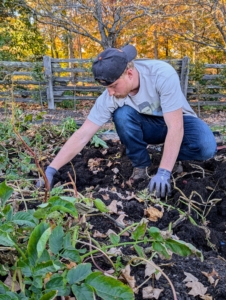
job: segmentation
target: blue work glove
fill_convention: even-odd
[[[50,188],[50,190],[52,189],[53,185],[53,179],[54,175],[58,172],[57,171],[55,168],[48,166],[45,172],[45,174],[47,178]]]
[[[170,180],[171,172],[167,170],[162,168],[158,168],[158,171],[156,175],[151,179],[148,187],[150,192],[152,193],[155,189],[156,191],[156,195],[159,199],[161,197],[165,197],[166,195],[170,196],[171,194],[171,184]]]
[[[47,178],[50,188],[50,190],[52,189],[53,185],[53,179],[54,175],[58,172],[57,171],[55,168],[48,166],[46,169],[45,174]],[[45,182],[44,181],[42,177],[40,180],[39,179],[36,185],[38,187],[43,187],[45,186]]]

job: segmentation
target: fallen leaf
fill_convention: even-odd
[[[111,255],[116,256],[120,255],[121,257],[122,253],[121,248],[111,247],[113,248],[111,248],[106,252]]]
[[[123,207],[122,202],[120,201],[114,200],[109,204],[111,205],[107,206],[111,214],[112,213],[119,214],[123,214],[126,213],[122,211],[118,211],[118,207],[119,205],[122,209]]]
[[[119,235],[124,236],[130,236],[130,233],[126,231],[121,234]]]
[[[116,188],[114,187],[112,187],[110,191],[111,193],[115,193],[120,199],[127,200],[136,199],[136,197],[134,193],[135,192],[131,192],[127,191],[125,192],[129,195],[126,197],[125,197],[120,193],[118,193]],[[107,188],[101,188],[97,191],[100,192],[109,192],[109,189]]]
[[[53,273],[47,273],[44,279],[44,288],[48,281],[49,282],[50,281],[52,274]]]
[[[114,169],[110,169],[116,174],[120,171],[119,170],[118,168],[112,168]]]
[[[117,233],[111,229],[109,229],[106,233],[107,236],[111,235],[109,234],[113,234],[117,235]]]
[[[14,286],[14,291],[16,292],[21,290],[19,283],[17,281],[13,281],[13,279],[10,273],[9,274],[6,279],[5,278],[4,284],[10,288],[11,290],[12,286],[13,284]]]
[[[107,165],[109,167],[113,164],[110,160]]]
[[[105,234],[98,232],[100,231],[95,230],[93,236],[93,237],[104,238],[108,235],[106,235]]]
[[[135,181],[131,178],[129,179],[125,182],[129,187],[132,187],[132,185],[134,182]]]
[[[115,271],[114,269],[109,269],[109,270],[104,272],[103,274],[109,277],[117,279],[117,277],[110,275],[116,272]]]
[[[207,295],[200,295],[199,297],[204,300],[212,300],[213,299],[212,296],[211,297],[208,293]]]
[[[70,262],[69,264],[66,264],[67,269],[69,269],[69,270],[77,266],[78,265],[74,262]]]
[[[109,195],[107,194],[103,194],[102,196],[105,201],[109,200]]]
[[[106,155],[108,151],[108,149],[104,149],[102,152],[103,155]]]
[[[160,217],[161,219],[163,215],[163,211],[160,211],[156,208],[152,206],[148,207],[148,208],[144,210],[144,214],[147,216],[150,221],[157,222]]]
[[[107,188],[101,188],[97,191],[100,192],[104,192],[102,191],[106,192],[110,190]]]
[[[96,170],[92,170],[93,174],[95,175],[99,172],[104,170],[101,168],[97,168]]]
[[[43,156],[39,158],[40,161],[44,160],[48,157],[47,156]]]
[[[149,263],[147,263],[145,267],[145,277],[149,276],[147,277],[149,277],[156,272],[156,268],[152,265]]]
[[[93,173],[93,174],[97,174],[98,172],[104,170],[101,168],[99,168],[100,162],[104,159],[100,158],[98,158],[92,159],[92,158],[88,160],[88,164],[89,168]]]
[[[218,278],[215,282],[214,287],[214,289],[217,285],[219,281],[219,280]]]
[[[99,158],[93,159],[92,158],[88,160],[88,165],[91,170],[95,167],[98,167],[100,164],[101,160],[104,160]]]
[[[115,213],[116,215],[118,211],[117,204],[117,200],[113,200],[110,205],[107,206],[107,208],[108,208],[110,213]]]
[[[187,277],[182,281],[184,282],[191,282],[198,281],[198,279],[190,273],[184,272],[184,273]]]
[[[206,272],[200,272],[207,277],[209,282],[211,283],[209,284],[214,284],[215,281],[213,277],[211,276]]]
[[[162,273],[160,272],[156,273],[155,274],[155,279],[158,280],[159,280],[160,276],[161,278]]]
[[[116,222],[124,226],[126,226],[126,223],[123,222],[124,218],[128,215],[125,214],[123,214],[119,216],[116,220]]]
[[[126,269],[121,269],[121,275],[126,281],[132,289],[135,288],[136,283],[135,278],[135,277],[130,275],[131,270],[130,269],[130,265],[128,265],[124,268]]]
[[[86,192],[91,192],[94,188],[94,186],[89,186],[91,187],[87,187],[85,188]]]
[[[191,282],[187,282],[186,285],[188,288],[192,288],[191,289],[188,294],[194,296],[194,297],[199,295],[204,296],[207,291],[207,287],[203,287],[205,286],[201,283],[197,281],[193,281]]]
[[[160,294],[163,290],[164,289],[153,288],[152,286],[148,286],[144,288],[143,289],[142,291],[143,299],[159,299]]]
[[[210,284],[214,285],[215,281],[214,276],[218,278],[219,278],[219,276],[217,272],[213,269],[211,273],[203,272],[201,272],[203,275],[207,277],[209,282],[210,282]]]
[[[149,276],[147,277],[149,277],[154,274],[156,280],[158,280],[161,276],[162,275],[161,272],[157,271],[157,270],[154,266],[149,263],[147,263],[145,267],[145,277]]]

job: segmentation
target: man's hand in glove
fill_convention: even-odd
[[[156,190],[156,195],[158,198],[163,197],[167,196],[166,195],[170,196],[171,194],[171,184],[170,180],[171,172],[167,170],[162,168],[158,168],[158,172],[157,173],[150,181],[148,188],[151,193],[155,190]]]
[[[50,190],[52,189],[53,185],[53,179],[54,175],[58,172],[57,171],[55,168],[48,166],[45,172],[45,174],[47,178],[49,184]],[[44,187],[45,184],[43,179],[41,179],[37,182],[36,186],[39,187]]]

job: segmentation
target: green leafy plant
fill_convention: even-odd
[[[17,254],[11,270],[14,281],[18,281],[20,288],[20,294],[14,292],[14,288],[9,288],[0,281],[0,300],[2,295],[7,295],[8,299],[52,299],[57,296],[68,296],[72,294],[79,300],[88,299],[95,299],[95,294],[105,300],[122,299],[133,300],[134,294],[130,287],[115,278],[105,276],[101,270],[93,272],[91,263],[86,263],[87,258],[92,257],[100,252],[114,269],[115,277],[119,275],[123,264],[120,258],[114,258],[108,251],[112,248],[118,248],[132,245],[136,254],[131,260],[131,264],[136,256],[136,261],[150,261],[157,253],[167,259],[174,253],[182,256],[195,255],[203,259],[202,253],[193,246],[174,237],[170,232],[162,232],[156,227],[148,227],[147,219],[143,219],[139,222],[124,227],[119,234],[111,233],[104,243],[99,242],[90,236],[90,228],[87,222],[80,224],[81,214],[89,216],[90,212],[97,211],[117,223],[108,213],[109,211],[102,200],[98,199],[78,198],[59,195],[53,196],[45,203],[39,205],[37,210],[14,212],[12,206],[7,203],[14,192],[4,181],[0,186],[0,214],[1,218],[0,227],[0,245],[16,250]],[[121,236],[126,232],[130,233],[130,241],[124,241]],[[66,225],[70,218],[70,228]]]
[[[75,248],[76,239],[78,238],[78,227],[72,227],[67,231],[60,225],[55,225],[59,220],[53,218],[53,213],[65,214],[66,213],[71,215],[76,219],[78,215],[74,203],[76,199],[71,197],[62,197],[56,196],[49,199],[48,203],[42,204],[36,212],[19,212],[14,214],[12,207],[6,203],[14,192],[4,181],[0,186],[1,212],[2,220],[0,224],[0,243],[2,246],[14,248],[18,251],[18,258],[13,269],[14,275],[18,280],[20,284],[21,294],[16,294],[0,281],[0,295],[6,294],[9,299],[52,299],[53,296],[66,296],[72,293],[76,296],[78,300],[83,298],[84,293],[88,295],[90,299],[95,299],[95,294],[106,299],[112,299],[117,296],[120,299],[134,299],[132,290],[130,288],[114,278],[110,278],[98,272],[92,272],[91,268],[91,264],[82,263],[82,254],[86,253],[86,249]],[[17,225],[17,232],[19,232],[26,226],[27,233],[30,233],[28,239],[24,238],[22,244],[19,239],[15,239],[14,233],[16,229],[14,225]],[[70,263],[80,264],[77,267],[69,268]],[[38,219],[44,220],[38,224]],[[97,201],[99,206],[101,201]],[[50,279],[45,283],[47,278]]]
[[[74,133],[78,128],[78,127],[74,119],[70,117],[68,117],[62,122],[61,129],[62,127],[61,135],[64,136],[68,136],[70,134]]]
[[[91,145],[94,145],[96,147],[100,147],[100,146],[104,148],[108,148],[107,144],[105,143],[107,142],[105,142],[96,135],[94,135],[91,141]]]

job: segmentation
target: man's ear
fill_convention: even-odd
[[[127,71],[127,75],[128,75],[130,79],[134,76],[134,73],[132,68],[129,68]]]

